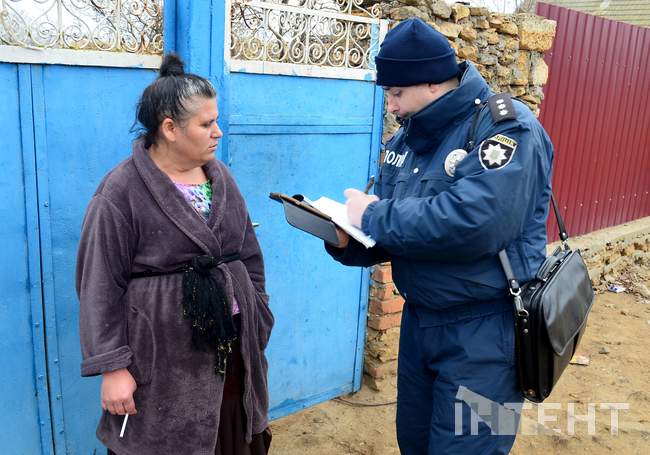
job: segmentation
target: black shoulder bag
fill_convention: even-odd
[[[551,194],[551,200],[558,225],[562,244],[543,263],[534,278],[521,287],[515,277],[505,248],[498,255],[508,281],[509,290],[514,299],[515,315],[515,337],[516,361],[521,389],[526,399],[535,402],[542,402],[548,397],[574,354],[586,327],[587,318],[593,302],[594,295],[587,268],[578,250],[572,250],[567,243],[568,235],[555,199]],[[468,135],[466,150],[473,150],[479,114],[486,104],[490,105],[493,121],[498,123],[515,115],[501,115],[504,106],[506,111],[514,112],[509,93],[491,96],[486,103],[476,102],[476,108]]]
[[[574,354],[586,327],[587,318],[593,302],[594,294],[587,268],[578,249],[572,251],[567,242],[568,236],[555,199],[551,194],[553,208],[558,224],[562,244],[543,263],[533,279],[521,287],[514,276],[510,262],[505,250],[499,251],[499,258],[508,281],[510,294],[513,296],[515,309],[515,327],[516,359],[521,389],[528,400],[535,402],[542,402],[548,397]]]

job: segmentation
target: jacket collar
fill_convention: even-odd
[[[483,103],[489,96],[490,90],[487,84],[473,64],[469,62],[460,63],[462,74],[459,86],[433,102],[406,120],[404,125],[406,145],[416,153],[420,154],[435,150],[445,137],[448,130],[456,124],[465,120],[475,109],[475,100],[480,99]]]
[[[210,217],[207,221],[190,206],[172,180],[162,171],[155,164],[144,147],[144,141],[138,138],[133,144],[133,161],[138,172],[152,196],[160,208],[171,221],[189,238],[195,243],[207,254],[217,257],[221,255],[221,242],[212,229],[221,223],[224,215],[226,190],[224,177],[215,158],[202,167],[212,184],[212,205]]]

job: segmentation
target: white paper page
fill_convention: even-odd
[[[366,247],[367,248],[373,247],[376,243],[373,239],[368,236],[361,230],[350,223],[347,213],[347,209],[345,205],[326,197],[322,197],[313,202],[305,197],[305,201],[314,207],[332,218],[332,221],[343,230]]]

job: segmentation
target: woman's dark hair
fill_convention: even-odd
[[[140,130],[145,141],[145,149],[155,143],[159,126],[165,118],[169,118],[181,124],[185,122],[191,115],[189,103],[193,97],[216,98],[216,92],[211,83],[206,79],[197,75],[184,72],[184,63],[177,54],[171,53],[165,56],[161,65],[158,78],[145,89],[138,103],[136,115],[136,122],[132,130]],[[141,127],[137,129],[137,122]]]

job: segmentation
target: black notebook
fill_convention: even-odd
[[[313,235],[336,246],[339,242],[335,227],[340,228],[367,248],[374,246],[375,242],[360,230],[349,223],[344,205],[325,197],[312,201],[300,194],[289,196],[279,193],[270,193],[269,197],[274,200],[283,204],[285,216],[288,223],[296,228]]]

